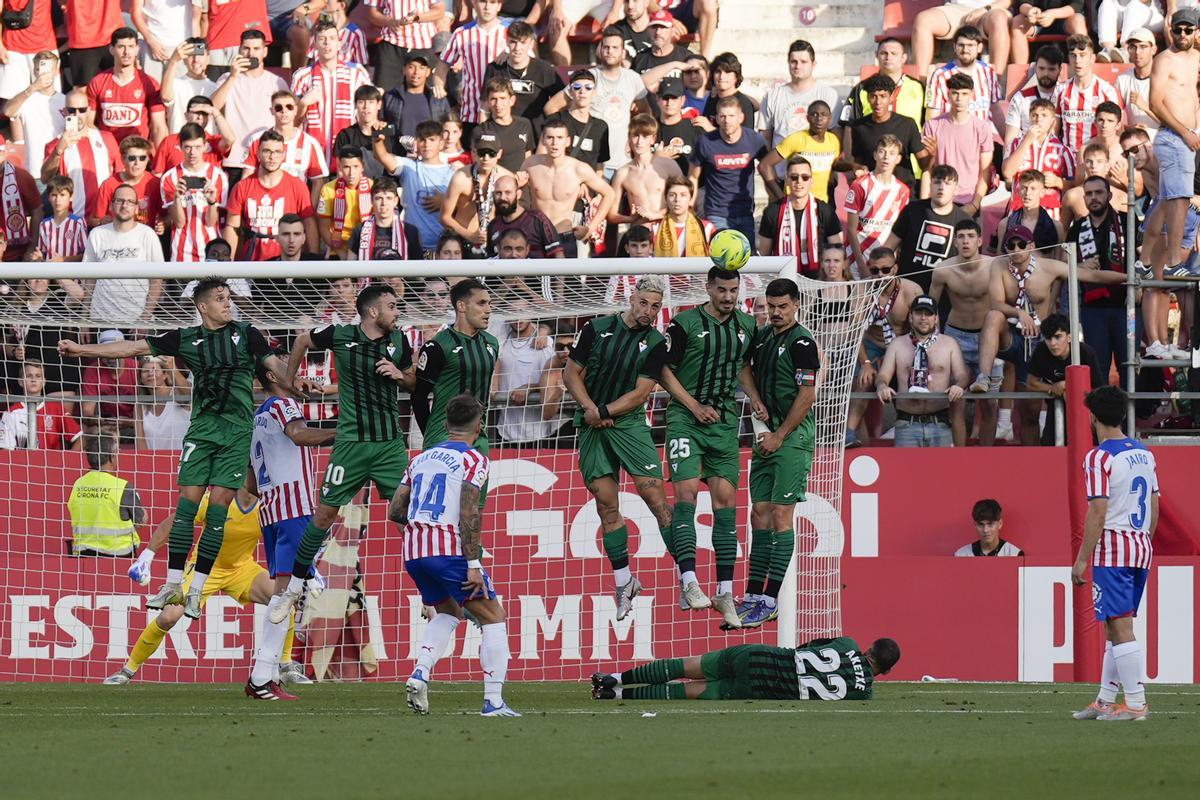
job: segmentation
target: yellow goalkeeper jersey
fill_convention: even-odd
[[[234,570],[248,563],[257,563],[255,558],[257,546],[262,537],[262,532],[259,520],[257,499],[248,509],[242,509],[236,497],[230,505],[227,519],[224,530],[224,538],[214,564],[214,570]],[[199,507],[195,520],[196,526],[202,526],[205,522],[209,499],[207,492]],[[188,561],[194,562],[197,550],[193,549]]]

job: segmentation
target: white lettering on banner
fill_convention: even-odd
[[[50,645],[35,646],[31,641],[34,637],[43,638],[46,625],[44,619],[34,617],[35,610],[50,610],[50,595],[15,595],[10,598],[11,608],[11,643],[10,656],[15,659],[38,659],[50,657]]]
[[[641,497],[635,493],[619,492],[619,506],[627,524],[631,523],[636,530],[638,543],[638,550],[630,555],[639,558],[661,558],[666,552],[655,517]],[[569,532],[570,558],[603,558],[598,544],[600,521],[594,498],[581,508],[572,521]]]
[[[1055,664],[1073,662],[1073,625],[1071,567],[1021,567],[1018,573],[1019,588],[1018,647],[1018,681],[1053,682]],[[1054,634],[1057,620],[1063,620],[1063,641],[1056,644]],[[1064,599],[1059,603],[1056,598],[1060,591]]]
[[[236,614],[242,608],[234,598],[221,595],[214,595],[209,597],[205,607],[204,633],[205,645],[205,660],[215,661],[222,660],[241,660],[244,656],[244,647],[227,645],[226,637],[235,637],[240,633],[239,618]],[[226,612],[231,610],[235,611],[235,616],[231,619],[227,617]]]
[[[365,595],[364,600],[368,623],[368,636],[376,659],[380,661],[387,660],[386,640],[383,635],[381,617],[378,597],[371,595]],[[256,626],[255,630],[259,630],[260,626]]]
[[[91,610],[92,597],[83,595],[65,595],[56,602],[54,612],[55,625],[63,632],[70,636],[73,642],[69,647],[55,643],[53,658],[57,660],[73,660],[87,657],[93,648],[95,640],[91,628],[74,614],[74,609]]]
[[[622,621],[616,620],[616,602],[614,597],[607,595],[592,597],[593,615],[591,660],[608,661],[613,659],[608,632],[613,632],[617,641],[626,641],[632,632],[634,643],[633,660],[653,660],[652,625],[652,609],[653,597],[643,594],[633,600],[632,612]]]
[[[132,595],[100,595],[95,598],[95,610],[109,609],[108,624],[108,641],[105,658],[110,660],[125,659],[130,649],[129,636],[129,613],[142,605],[142,598]]]
[[[545,649],[545,644],[561,636],[560,657],[564,660],[578,660],[582,659],[580,622],[583,595],[563,595],[558,597],[552,613],[548,613],[543,598],[539,596],[522,595],[518,597],[520,613],[520,642],[519,659],[540,661],[539,653]]]
[[[506,528],[510,537],[527,536],[536,536],[537,545],[533,554],[535,558],[565,558],[564,536],[565,514],[562,510],[534,509],[530,510],[513,510],[506,513]],[[532,490],[537,495],[541,495],[550,490],[558,480],[558,476],[551,470],[533,460],[521,459],[502,459],[493,462],[489,475],[489,483],[493,490],[510,485]]]
[[[1189,566],[1160,566],[1154,571],[1143,595],[1138,614],[1134,619],[1135,638],[1142,643],[1147,656],[1150,640],[1147,634],[1149,618],[1147,599],[1152,591],[1156,591],[1157,665],[1156,675],[1150,676],[1147,658],[1147,681],[1154,683],[1193,683],[1195,679],[1194,648],[1194,617],[1196,601],[1194,590],[1194,569]]]
[[[196,660],[198,657],[192,645],[188,632],[192,624],[192,620],[184,615],[168,632],[168,636],[164,640],[164,644],[158,648],[152,658],[162,660],[187,661]],[[155,619],[159,612],[152,610],[147,610],[146,617],[146,624]],[[174,651],[174,655],[168,658],[168,647]]]
[[[855,492],[850,495],[851,506],[850,519],[851,557],[879,557],[879,493],[861,493]],[[860,487],[874,486],[880,475],[879,463],[871,456],[858,456],[850,462],[847,472],[851,483]]]

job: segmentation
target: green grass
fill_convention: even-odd
[[[1200,686],[1150,686],[1153,717],[1146,723],[1073,722],[1068,713],[1091,700],[1092,687],[1067,685],[884,683],[871,703],[690,702],[594,703],[580,684],[510,684],[505,697],[524,719],[480,719],[480,688],[474,684],[434,684],[432,716],[416,717],[405,709],[402,684],[304,686],[298,703],[255,703],[243,698],[240,686],[135,685],[127,687],[31,684],[0,684],[0,798],[263,798],[481,798],[633,798],[1020,797],[1197,797],[1200,778]]]

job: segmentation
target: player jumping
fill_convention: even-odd
[[[667,409],[667,459],[674,490],[674,511],[667,545],[679,568],[681,587],[680,609],[717,608],[730,628],[741,627],[733,595],[733,579],[737,558],[736,496],[741,468],[738,441],[740,421],[734,387],[740,384],[750,398],[753,410],[766,420],[766,410],[757,392],[749,363],[755,334],[754,318],[736,308],[741,281],[738,273],[713,267],[707,275],[708,303],[675,315],[667,329],[667,364],[659,380],[672,397]],[[696,545],[695,508],[701,480],[706,483],[711,496],[713,522],[712,543],[716,556],[716,591],[711,600],[701,591],[696,574]]]
[[[269,574],[274,583],[273,594],[268,605],[251,672],[245,688],[247,696],[262,699],[270,690],[270,681],[278,666],[288,628],[286,617],[278,622],[271,621],[272,611],[283,601],[283,595],[289,584],[298,547],[313,514],[313,456],[310,447],[329,444],[335,437],[335,430],[309,428],[305,422],[301,405],[293,399],[282,396],[281,382],[276,374],[260,367],[257,378],[269,396],[255,413],[251,452],[251,463],[260,497],[259,512]]]
[[[311,565],[342,505],[349,503],[368,481],[374,482],[381,497],[392,498],[409,463],[400,422],[399,389],[413,390],[412,349],[399,326],[398,300],[394,290],[386,284],[371,284],[361,291],[355,301],[360,323],[325,325],[297,336],[284,373],[271,368],[276,375],[287,374],[289,383],[311,347],[332,351],[339,389],[339,414],[334,444],[319,497],[319,503],[300,540],[288,585],[267,614],[271,624],[282,624],[300,595]]]
[[[1071,571],[1075,585],[1084,585],[1089,561],[1092,566],[1093,601],[1096,619],[1105,623],[1106,644],[1099,692],[1095,701],[1073,715],[1076,720],[1143,721],[1150,715],[1145,699],[1143,654],[1134,634],[1133,623],[1149,573],[1152,555],[1152,541],[1159,518],[1159,488],[1154,455],[1135,439],[1127,437],[1122,429],[1130,398],[1120,387],[1104,386],[1090,392],[1085,400],[1100,445],[1090,450],[1084,460],[1088,506],[1082,544]],[[1116,704],[1118,688],[1124,688],[1124,704]]]
[[[796,649],[763,645],[738,645],[694,657],[656,660],[616,674],[595,673],[592,677],[592,698],[600,700],[714,700],[754,699],[785,700],[869,700],[873,695],[873,679],[890,671],[901,657],[897,642],[889,638],[880,638],[864,653],[850,637],[814,639]],[[674,682],[684,678],[691,679],[688,683]]]
[[[815,418],[811,412],[816,396],[816,378],[821,366],[818,347],[811,333],[796,321],[800,294],[794,280],[782,278],[771,281],[765,290],[769,324],[758,331],[752,355],[754,379],[769,413],[769,431],[761,435],[754,445],[749,478],[752,535],[747,589],[739,608],[742,627],[757,627],[778,617],[777,597],[794,552],[795,538],[793,524],[795,503],[805,501],[807,478],[812,465],[815,441]]]
[[[483,406],[473,395],[460,394],[443,403],[447,439],[432,445],[411,462],[391,502],[388,518],[403,527],[405,568],[421,592],[422,602],[439,611],[425,627],[416,666],[406,684],[408,704],[418,714],[428,714],[428,683],[430,672],[463,618],[464,607],[481,626],[480,664],[484,677],[483,717],[521,717],[504,702],[502,694],[510,655],[505,614],[481,561],[481,494],[487,480],[490,463],[487,457],[473,447],[482,431]]]
[[[579,467],[588,489],[595,498],[603,532],[603,546],[614,571],[616,587],[616,619],[622,620],[632,611],[632,603],[643,587],[629,569],[628,531],[619,506],[619,477],[622,468],[631,476],[637,490],[655,516],[664,542],[671,542],[671,512],[663,487],[661,462],[645,417],[645,403],[661,374],[667,351],[664,336],[653,327],[662,305],[663,285],[660,278],[649,276],[638,279],[627,311],[590,320],[580,331],[569,355],[562,380],[579,405],[574,422],[579,431]]]
[[[183,614],[198,620],[204,587],[220,551],[230,504],[238,488],[245,482],[252,428],[254,366],[261,364],[283,376],[283,362],[271,354],[265,336],[247,323],[234,321],[230,288],[223,278],[209,277],[198,282],[192,297],[202,324],[170,331],[142,340],[83,345],[70,340],[59,341],[58,350],[63,357],[125,358],[147,355],[178,356],[192,373],[193,379],[191,422],[183,441],[178,477],[180,494],[169,539],[167,583],[147,602],[147,608],[158,609],[183,601]],[[209,507],[187,596],[182,594],[183,571],[193,542],[195,517],[207,488],[209,492]],[[280,384],[283,391],[294,392],[289,378]]]

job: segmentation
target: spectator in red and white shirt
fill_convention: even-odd
[[[973,115],[989,122],[1000,118],[1000,103],[1004,100],[996,70],[989,64],[978,59],[983,50],[983,36],[980,30],[972,26],[963,26],[955,33],[954,44],[955,60],[946,63],[930,75],[926,96],[928,112],[927,119],[950,112],[950,99],[946,81],[954,74],[965,73],[971,77],[974,83],[974,91],[969,108]]]
[[[295,95],[286,89],[272,95],[270,107],[274,118],[274,125],[269,129],[279,134],[284,142],[284,156],[282,170],[301,181],[309,181],[319,187],[329,172],[329,167],[319,140],[296,126],[299,104]],[[247,165],[252,168],[257,167],[259,162],[259,137],[250,144],[246,159]]]
[[[8,160],[8,143],[0,134],[0,258],[6,261],[21,261],[36,236],[42,217],[42,201],[36,182],[27,170]]]
[[[434,47],[434,38],[437,34],[437,23],[445,17],[445,8],[442,0],[365,0],[368,21],[380,28],[380,40],[377,52],[375,75],[376,85],[386,88],[399,86],[403,79],[403,71],[409,50],[427,50]]]
[[[110,209],[115,189],[123,184],[133,187],[137,194],[136,221],[155,229],[156,234],[161,235],[165,229],[160,218],[161,208],[160,181],[148,169],[151,149],[148,141],[138,136],[130,136],[123,139],[120,144],[121,155],[124,168],[100,184],[96,208],[88,223],[93,228],[113,220]]]
[[[333,159],[332,146],[336,133],[355,122],[354,95],[358,88],[371,83],[369,75],[361,65],[339,60],[338,28],[331,22],[321,22],[316,25],[313,37],[319,58],[312,65],[298,69],[294,74],[291,89],[304,108],[304,130],[320,142],[327,163]]]
[[[58,47],[52,16],[51,3],[41,1],[34,3],[30,26],[19,30],[0,25],[0,98],[10,99],[15,97],[33,82],[36,75],[34,62],[37,54],[44,51],[56,51]],[[5,12],[26,10],[32,0],[3,0],[2,7]],[[61,90],[61,83],[56,80],[54,90]]]
[[[346,8],[347,0],[327,0],[324,12],[338,29],[339,39],[339,60],[356,63],[365,67],[369,66],[366,35],[358,25],[348,21]],[[310,62],[317,58],[316,45],[312,42],[309,48],[307,57]]]
[[[206,135],[204,161],[220,168],[234,143],[234,134],[222,112],[213,107],[209,98],[202,96],[194,96],[189,100],[185,123],[196,124],[207,131],[210,119],[215,122],[219,135]],[[180,144],[180,133],[172,133],[162,141],[156,151],[152,171],[160,176],[183,161],[183,154]]]
[[[856,278],[867,278],[867,259],[872,249],[887,241],[898,216],[909,201],[910,189],[895,177],[894,172],[903,151],[903,146],[895,136],[887,134],[879,139],[875,151],[875,169],[855,181],[846,196],[844,206],[847,216],[847,237],[853,261],[851,266]]]
[[[240,260],[267,260],[281,254],[276,237],[280,218],[285,214],[296,213],[303,219],[308,249],[315,252],[320,243],[316,227],[313,207],[308,190],[300,180],[283,171],[284,147],[283,137],[276,131],[268,130],[259,138],[257,151],[259,163],[255,174],[241,180],[230,194],[223,236],[237,253]]]
[[[26,259],[30,261],[82,261],[86,245],[88,230],[85,220],[72,212],[74,187],[70,179],[61,175],[53,175],[46,185],[46,193],[51,211],[51,215],[42,220],[39,226],[37,246],[26,254]]]
[[[1004,146],[1006,152],[1030,127],[1030,109],[1032,102],[1040,98],[1051,102],[1051,111],[1063,59],[1062,51],[1055,44],[1047,44],[1039,48],[1034,66],[1034,83],[1022,88],[1014,94],[1010,100],[1005,119]]]
[[[1061,121],[1062,139],[1069,150],[1078,157],[1087,142],[1097,134],[1094,123],[1095,110],[1102,102],[1111,101],[1121,108],[1121,98],[1115,87],[1094,74],[1096,59],[1093,41],[1086,34],[1076,34],[1067,39],[1068,56],[1072,78],[1057,86],[1055,97],[1056,109]]]
[[[96,125],[100,130],[110,132],[119,141],[126,136],[136,134],[158,144],[167,134],[165,107],[161,99],[159,83],[137,68],[138,46],[137,32],[130,28],[118,28],[112,35],[109,50],[115,63],[112,69],[96,75],[86,86],[91,105],[96,109]]]
[[[36,419],[38,449],[53,450],[78,450],[81,446],[82,429],[64,402],[43,399],[46,385],[44,368],[40,361],[28,360],[23,363],[20,391],[29,398],[37,399],[34,415]],[[11,450],[29,447],[29,405],[23,401],[11,405],[0,417],[0,450]]]
[[[205,260],[205,249],[208,243],[219,237],[220,210],[227,204],[229,192],[228,179],[221,167],[208,160],[208,144],[202,127],[194,123],[187,123],[179,134],[183,161],[163,174],[161,182],[161,202],[171,226],[171,260],[177,262],[197,262]]]
[[[435,96],[444,96],[446,79],[450,70],[461,64],[459,92],[460,96],[460,113],[464,122],[474,124],[482,121],[482,95],[484,86],[483,79],[488,66],[501,54],[508,51],[506,31],[499,21],[500,0],[475,0],[476,25],[469,27],[461,27],[454,31],[437,67],[432,85]]]
[[[54,174],[68,177],[75,187],[73,212],[87,219],[94,213],[100,184],[121,168],[121,157],[117,143],[110,132],[99,130],[92,126],[88,114],[90,104],[85,89],[78,88],[68,93],[64,110],[66,117],[66,129],[63,135],[47,145],[40,177],[45,184]]]
[[[1013,200],[1009,210],[1015,210],[1020,207],[1020,199],[1015,191],[1021,173],[1027,170],[1036,170],[1044,175],[1046,191],[1040,204],[1057,220],[1061,203],[1061,193],[1074,178],[1077,160],[1053,131],[1056,117],[1054,105],[1049,99],[1037,98],[1029,105],[1029,127],[1022,136],[1007,148],[1005,158],[1001,165],[1002,178],[1013,188]]]
[[[229,167],[240,168],[244,166],[248,147],[260,131],[273,126],[272,105],[262,101],[273,96],[275,92],[288,90],[288,85],[281,77],[265,70],[264,63],[267,52],[267,39],[262,31],[253,28],[242,33],[240,50],[230,67],[230,72],[221,77],[212,96],[212,105],[224,113],[235,135],[235,145],[225,165]]]

